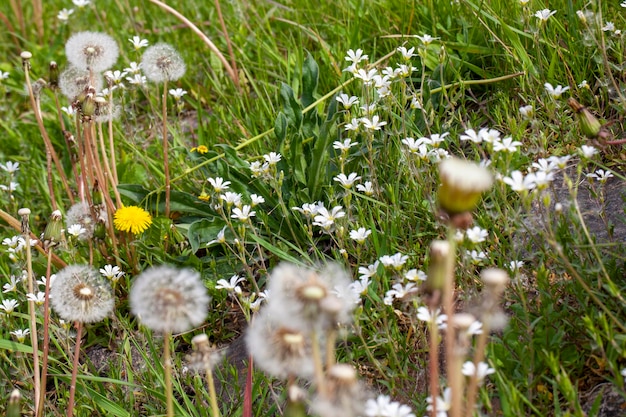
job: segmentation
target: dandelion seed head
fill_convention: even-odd
[[[157,83],[167,81],[165,80],[174,81],[179,79],[185,74],[186,66],[182,58],[176,49],[171,45],[164,43],[158,43],[147,48],[142,57],[141,66],[147,78],[152,81]]]
[[[184,332],[202,323],[207,313],[210,298],[198,272],[190,269],[180,269],[167,265],[149,268],[135,278],[130,293],[130,305],[132,311],[146,327],[159,332]]]
[[[106,70],[113,66],[117,60],[119,53],[118,45],[112,37],[103,33],[86,31],[76,33],[71,36],[66,43],[65,48],[68,61],[74,66],[82,70],[91,70],[98,73]]]
[[[90,323],[97,322],[105,318],[113,309],[115,303],[113,293],[109,284],[94,268],[86,265],[70,265],[57,273],[54,283],[50,289],[50,303],[52,308],[62,319],[72,322]]]

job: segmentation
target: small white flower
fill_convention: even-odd
[[[144,76],[140,74],[134,74],[133,77],[126,77],[127,82],[132,85],[136,85],[141,86],[146,84],[148,79]]]
[[[358,184],[356,187],[358,191],[363,193],[368,196],[373,196],[374,192],[373,186],[371,181],[366,181],[362,184]]]
[[[445,139],[449,134],[449,132],[446,132],[442,134],[432,134],[429,139],[430,139],[430,144],[435,147],[439,147],[439,144],[443,143]]]
[[[40,286],[45,287],[47,283],[48,279],[44,276],[40,276],[42,277],[40,279],[36,281],[37,285]],[[56,279],[56,274],[51,274],[50,277],[50,286],[51,288],[53,284]]]
[[[558,168],[556,161],[548,159],[542,158],[541,158],[534,162],[532,163],[532,167],[537,171],[548,173],[551,173],[557,170]]]
[[[473,129],[467,129],[464,134],[460,136],[460,140],[464,141],[469,140],[475,143],[481,143],[483,139],[481,135]]]
[[[64,113],[71,117],[73,117],[76,113],[76,111],[74,107],[72,106],[68,107],[62,106],[61,109]]]
[[[516,170],[510,173],[510,177],[504,177],[503,182],[511,187],[512,190],[518,192],[530,191],[536,187],[535,179],[535,175],[531,173],[525,176],[520,172],[520,171]]]
[[[139,74],[141,71],[141,64],[136,62],[131,62],[128,67],[124,69],[124,72],[130,74]]]
[[[79,8],[83,8],[90,4],[90,0],[72,0],[72,2],[75,6]]]
[[[375,115],[370,119],[363,117],[361,120],[363,124],[366,129],[375,131],[380,130],[383,126],[387,124],[387,122],[385,121],[379,121],[379,115]]]
[[[565,91],[569,90],[569,86],[564,87],[560,85],[557,85],[557,87],[553,87],[550,83],[546,82],[544,86],[546,90],[551,97],[555,99],[559,99]]]
[[[534,15],[536,17],[542,22],[548,21],[547,20],[556,13],[556,9],[555,11],[551,11],[548,9],[544,9],[536,12]]]
[[[521,114],[522,118],[528,120],[532,118],[534,114],[534,110],[532,105],[527,105],[519,108],[520,116]]]
[[[467,229],[465,233],[468,240],[475,244],[478,243],[484,242],[488,236],[488,231],[477,226],[474,227],[469,229]]]
[[[403,59],[408,61],[409,60],[413,57],[417,56],[418,55],[414,53],[416,48],[412,47],[407,50],[406,47],[402,46],[396,49],[401,55]]]
[[[224,226],[217,235],[216,239],[209,242],[205,245],[208,247],[214,244],[219,243],[217,244],[222,244],[226,242],[225,236],[226,226]]]
[[[522,261],[514,261],[516,260],[509,262],[509,267],[512,271],[516,271],[520,269],[524,264],[524,262]]]
[[[125,275],[125,272],[120,269],[117,265],[113,266],[113,265],[108,264],[99,270],[100,274],[104,276],[106,278],[114,282],[118,281],[119,279]]]
[[[510,137],[506,137],[500,142],[495,142],[493,145],[493,150],[496,152],[516,152],[522,144],[520,141],[515,141]]]
[[[14,336],[15,336],[19,343],[23,343],[28,335],[30,334],[30,329],[20,329],[9,332]]]
[[[437,396],[435,400],[436,404],[437,417],[447,417],[447,411],[449,411],[452,405],[452,397],[451,388],[446,388],[443,393],[443,397]],[[427,411],[431,411],[433,408],[433,400],[431,396],[428,396],[426,400],[429,405],[427,407]]]
[[[140,49],[148,46],[149,44],[148,40],[144,39],[142,39],[138,36],[133,36],[132,39],[128,39],[128,41],[132,44],[136,51],[140,50]]]
[[[620,372],[622,376],[626,378],[626,368],[625,368],[620,371]],[[626,7],[626,1],[620,5],[623,7]]]
[[[417,311],[417,316],[418,320],[423,321],[429,324],[434,320],[437,325],[440,329],[445,327],[447,319],[447,315],[441,314],[441,310],[437,309],[433,314],[426,306],[420,306]]]
[[[19,305],[18,301],[14,299],[6,299],[1,301],[3,302],[1,303],[0,304],[0,310],[3,310],[5,314],[9,315],[13,313],[14,311]]]
[[[424,36],[415,36],[425,45],[423,46],[427,46],[435,40],[440,39],[438,38],[434,38],[431,36],[427,34],[422,35]]]
[[[251,206],[247,205],[245,205],[241,208],[237,207],[233,209],[233,214],[230,216],[233,218],[239,219],[240,221],[245,222],[256,215],[256,212],[251,210]]]
[[[216,193],[220,193],[228,189],[231,183],[230,181],[226,181],[222,178],[221,177],[218,177],[214,178],[207,178],[207,180],[211,185]]]
[[[599,169],[594,172],[595,173],[590,173],[586,174],[586,177],[592,179],[598,180],[601,183],[605,183],[609,178],[614,177],[614,176],[611,171],[607,170]]]
[[[324,207],[323,203],[319,202],[315,203],[305,203],[300,207],[292,207],[292,211],[293,210],[297,211],[303,214],[308,218],[314,218],[318,213],[320,208]]]
[[[358,271],[360,279],[362,280],[364,279],[368,279],[374,276],[377,272],[378,267],[380,263],[377,261],[373,264],[369,265],[366,267],[359,267]]]
[[[250,197],[251,202],[251,206],[254,207],[265,202],[265,198],[256,194],[252,194]]]
[[[583,157],[586,158],[590,158],[594,156],[594,155],[598,153],[598,151],[596,147],[586,145],[582,145],[580,150]]]
[[[384,302],[385,305],[392,305],[394,299],[398,299],[402,300],[407,298],[409,296],[416,294],[418,290],[418,288],[415,283],[409,282],[406,286],[400,283],[397,283],[392,286],[392,288],[385,293]]]
[[[0,70],[0,81],[5,80],[9,78],[10,74],[9,72],[5,72]]]
[[[264,160],[270,165],[270,166],[275,165],[280,161],[282,157],[280,153],[272,152],[268,153],[270,154],[263,155]]]
[[[187,91],[181,88],[177,88],[175,89],[171,89],[169,90],[169,94],[177,101],[179,101],[183,96],[187,94]]]
[[[87,233],[87,230],[80,224],[73,224],[67,228],[67,233],[72,236],[76,238],[80,238],[82,234],[83,235]]]
[[[486,253],[483,251],[472,250],[470,251],[466,251],[466,255],[471,259],[472,263],[477,265],[484,261],[487,257]]]
[[[359,100],[358,97],[354,96],[348,96],[347,94],[343,93],[336,97],[337,102],[341,103],[343,106],[344,110],[349,110],[353,105],[358,104]]]
[[[349,189],[353,186],[355,182],[361,179],[361,177],[357,175],[357,173],[352,172],[354,173],[350,173],[347,177],[344,173],[341,173],[334,177],[334,181],[338,182],[344,187]]]
[[[371,233],[371,230],[367,229],[363,227],[361,227],[356,230],[351,230],[349,235],[351,239],[355,240],[358,243],[364,243],[364,242]]]
[[[582,82],[578,84],[578,88],[585,89],[589,89],[590,87],[587,81],[585,80],[582,81]]]
[[[221,279],[217,281],[216,289],[224,289],[230,292],[241,293],[241,289],[238,285],[240,282],[245,281],[245,278],[235,274],[229,280]]]
[[[219,199],[222,203],[226,203],[226,204],[229,208],[234,205],[234,206],[239,207],[241,206],[242,195],[240,193],[230,192],[228,191],[223,194],[220,194]]]
[[[19,170],[19,162],[15,162],[9,161],[5,164],[1,164],[0,162],[0,169],[1,169],[10,174],[13,174]]]
[[[414,96],[411,99],[410,108],[413,109],[423,109],[422,103],[421,102],[418,97]]]
[[[9,283],[5,283],[3,286],[3,293],[6,293],[13,292],[17,290],[17,285],[21,280],[21,279],[11,274]]]
[[[45,293],[43,292],[37,292],[37,294],[32,293],[28,293],[26,294],[27,300],[35,302],[36,305],[40,305],[44,304],[45,300]]]
[[[319,226],[328,231],[333,224],[334,224],[336,219],[344,217],[346,213],[343,211],[343,207],[339,206],[336,206],[330,211],[324,207],[320,207],[318,210],[318,214],[314,217],[313,225]]]
[[[602,31],[606,31],[615,32],[615,27],[614,23],[609,21],[610,22],[606,22],[604,26],[602,27]]]
[[[344,126],[344,130],[349,131],[357,131],[360,125],[361,121],[361,119],[354,118]]]
[[[375,80],[375,76],[377,75],[377,70],[374,68],[369,70],[362,69],[358,69],[354,75],[354,77],[362,80],[364,85],[367,86],[371,85]]]
[[[479,362],[477,368],[472,361],[466,361],[462,367],[462,374],[471,377],[476,377],[479,384],[482,384],[485,378],[489,375],[495,373],[494,369],[489,367],[487,363],[483,362]]]
[[[400,270],[404,265],[408,259],[408,255],[404,255],[401,253],[397,253],[393,255],[385,255],[379,258],[379,261],[386,267],[390,267],[396,270]]]
[[[348,152],[351,147],[358,146],[359,144],[358,142],[354,142],[350,139],[346,139],[342,142],[336,140],[333,144],[333,148],[339,150],[343,152]]]
[[[345,59],[347,61],[357,64],[362,61],[367,60],[369,59],[368,55],[364,55],[362,49],[358,49],[355,51],[351,49],[349,51],[348,49]]]
[[[69,9],[63,8],[57,15],[57,19],[58,19],[63,22],[67,22],[70,16],[73,14],[74,10],[73,9]]]
[[[413,269],[411,269],[405,273],[404,277],[409,281],[417,282],[418,281],[424,281],[428,278],[426,273],[421,270]]]
[[[500,141],[500,139],[501,133],[497,130],[495,129],[484,128],[480,129],[479,134],[483,141],[487,143],[492,143],[492,144]]]

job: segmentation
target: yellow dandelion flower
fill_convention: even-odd
[[[204,191],[202,191],[202,193],[198,196],[198,200],[199,199],[206,202],[210,200],[211,196]]]
[[[205,154],[209,151],[207,147],[208,146],[202,145],[198,146],[191,149],[192,153],[194,151],[201,154]]]
[[[117,210],[114,215],[114,224],[116,229],[121,231],[130,232],[137,235],[145,231],[152,223],[152,218],[150,214],[142,208],[135,206],[126,206],[128,207],[123,207]]]

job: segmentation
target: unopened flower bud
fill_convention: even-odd
[[[88,94],[85,99],[81,104],[81,113],[85,119],[89,119],[95,114],[96,110],[96,104],[94,99]]]
[[[20,417],[21,413],[20,406],[21,395],[18,389],[14,389],[10,395],[6,412],[6,417]]]
[[[48,249],[58,245],[62,239],[62,235],[63,225],[61,221],[62,216],[60,210],[55,210],[52,214],[49,222],[46,227],[44,232],[41,237],[42,243],[45,250],[49,250]]]
[[[602,124],[598,120],[585,106],[583,106],[573,98],[571,96],[568,100],[569,105],[575,113],[579,122],[581,130],[585,136],[592,139],[598,137],[602,128]]]
[[[430,263],[427,278],[422,287],[422,292],[426,294],[431,294],[437,291],[444,291],[448,265],[448,261],[447,259],[450,254],[450,245],[448,241],[436,240],[430,244]]]
[[[475,163],[453,157],[443,161],[439,164],[440,180],[440,185],[438,193],[438,199],[440,208],[445,212],[451,215],[467,212],[473,210],[480,198],[482,193],[487,190],[492,186],[493,181],[491,173],[485,168]]]
[[[49,75],[48,86],[53,90],[57,89],[58,88],[59,78],[59,69],[57,64],[55,61],[51,61],[49,65]]]

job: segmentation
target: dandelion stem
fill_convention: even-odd
[[[165,79],[163,86],[162,107],[162,128],[164,163],[165,185],[165,217],[170,218],[170,198],[171,186],[170,182],[169,159],[168,155],[169,149],[167,125],[167,95],[168,79]]]
[[[29,300],[28,302],[30,319],[30,334],[31,344],[33,351],[33,366],[34,370],[33,374],[34,380],[34,398],[38,399],[40,395],[41,389],[39,358],[36,313],[36,306],[34,300]],[[27,277],[26,279],[28,291],[31,295],[34,291],[33,279],[32,259],[30,239],[30,230],[28,224],[28,218],[25,222],[26,225],[22,231],[25,244],[26,255]],[[37,400],[35,406],[35,415],[40,417],[39,403]]]
[[[173,397],[172,386],[172,382],[171,378],[172,368],[170,348],[171,341],[172,339],[171,332],[166,332],[164,336],[164,349],[163,356],[164,378],[166,401],[167,417],[174,417]]]
[[[48,250],[46,273],[46,285],[45,290],[44,313],[43,344],[42,368],[41,371],[41,386],[40,395],[38,399],[39,403],[38,411],[41,413],[36,416],[39,417],[43,414],[44,403],[46,391],[47,371],[50,339],[49,335],[50,313],[49,299],[51,279],[50,280],[51,272],[51,267],[53,251],[52,246]]]
[[[210,366],[207,366],[205,370],[209,391],[211,408],[212,408],[213,417],[220,417],[220,413],[217,401],[217,398],[215,386],[212,370]]]
[[[490,331],[489,326],[489,320],[483,320],[483,331],[478,337],[473,360],[475,372],[470,379],[467,391],[467,406],[465,416],[468,417],[472,417],[474,410],[478,388],[478,364],[482,362],[485,356],[485,349],[487,344],[487,340]]]
[[[71,204],[73,204],[73,194],[69,186],[68,181],[57,154],[53,147],[50,139],[44,125],[42,116],[38,102],[34,95],[29,73],[29,63],[26,61],[23,66],[24,67],[25,79],[31,103],[37,124],[44,142],[46,148],[46,152],[49,153],[55,165]],[[51,198],[54,205],[54,194],[53,190],[50,190]],[[54,206],[52,210],[57,210]]]
[[[70,396],[68,401],[67,412],[67,417],[73,417],[74,402],[75,396],[77,375],[78,371],[80,354],[80,350],[82,335],[83,326],[82,322],[75,322],[76,332],[76,338],[74,354],[73,360],[71,381],[70,390]]]
[[[451,413],[452,417],[458,417],[460,410],[454,407],[460,403],[459,399],[462,394],[459,389],[460,376],[455,366],[456,361],[454,352],[455,348],[455,329],[451,322],[454,312],[454,297],[455,281],[454,266],[456,259],[456,239],[455,241],[456,228],[449,224],[448,229],[448,241],[450,249],[447,255],[446,264],[445,282],[443,294],[443,300],[444,312],[448,318],[448,324],[445,334],[446,366],[448,385],[451,389],[452,403]]]
[[[438,324],[436,318],[437,307],[439,304],[441,295],[439,290],[435,290],[431,298],[429,307],[432,319],[431,321],[429,355],[429,375],[430,395],[432,400],[431,405],[431,417],[437,417],[437,402],[436,400],[439,395],[439,343]]]

